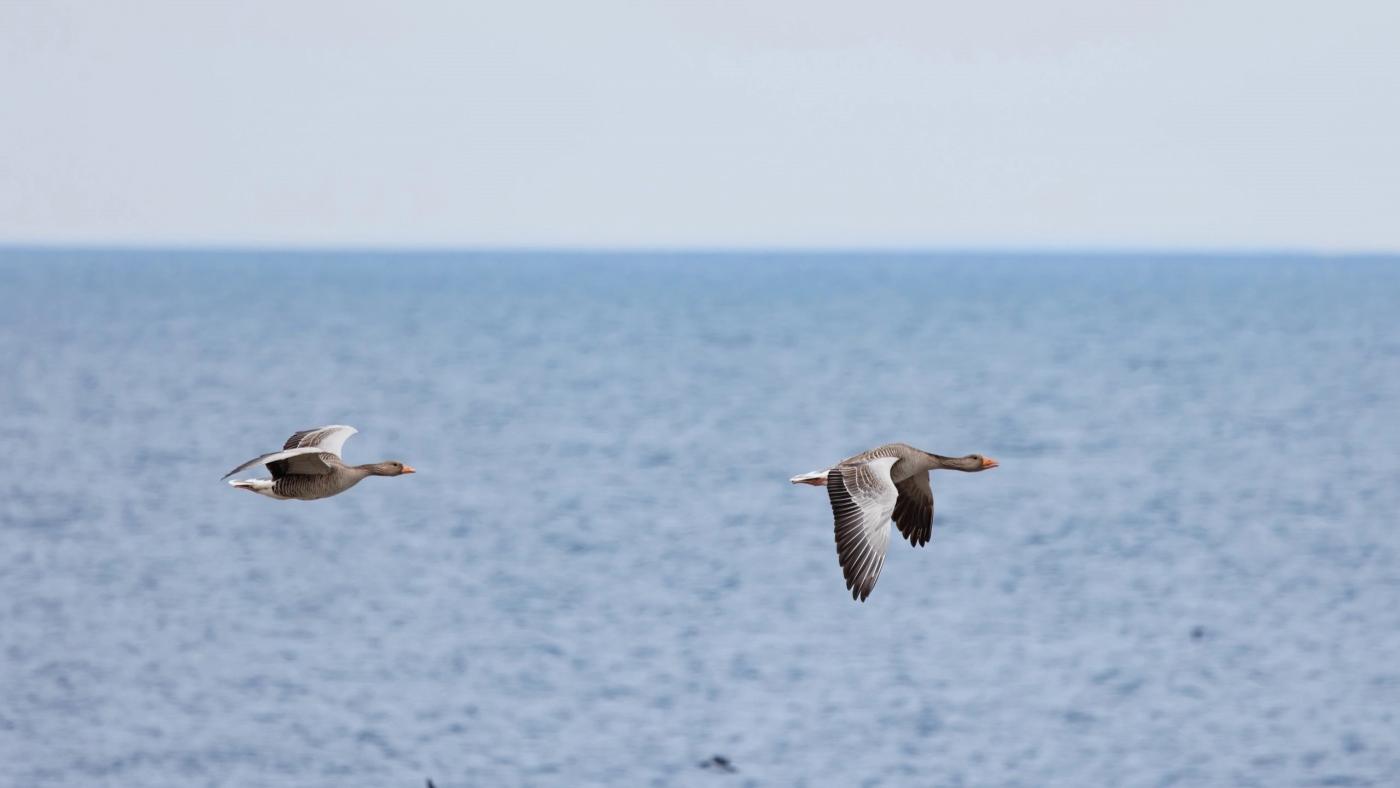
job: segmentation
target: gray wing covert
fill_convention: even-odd
[[[243,463],[225,475],[225,478],[257,464],[266,464],[276,480],[289,473],[308,474],[315,475],[331,473],[331,468],[322,457],[326,452],[316,447],[302,447],[266,454]]]

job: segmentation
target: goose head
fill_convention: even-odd
[[[973,454],[962,457],[951,458],[944,462],[943,467],[968,472],[978,472],[998,467],[999,463],[995,460],[980,454]]]
[[[415,469],[400,461],[385,461],[364,466],[372,475],[385,476],[396,476],[415,473]]]

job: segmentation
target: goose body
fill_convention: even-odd
[[[395,476],[414,473],[414,468],[397,461],[392,461],[354,466],[343,463],[341,451],[346,440],[358,430],[345,425],[330,425],[294,433],[286,442],[282,450],[265,454],[244,463],[226,474],[224,479],[253,465],[264,464],[273,478],[229,481],[229,485],[276,499],[314,500],[328,497],[344,492],[369,476]]]
[[[791,483],[826,487],[834,515],[836,548],[847,588],[855,599],[863,602],[873,589],[882,568],[889,539],[891,518],[912,546],[924,546],[931,537],[934,504],[928,475],[931,470],[945,469],[975,472],[997,467],[996,461],[978,454],[954,458],[932,454],[901,443],[884,445],[845,459],[827,469],[792,477]]]

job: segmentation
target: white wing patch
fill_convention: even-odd
[[[301,447],[317,447],[321,451],[327,452],[340,457],[342,453],[343,445],[350,436],[358,432],[355,428],[345,425],[328,425],[298,432],[293,434],[284,445],[284,449],[289,449]]]
[[[890,477],[890,469],[899,458],[881,457],[864,463],[838,466],[829,472],[827,486],[835,520],[835,537],[838,555],[848,589],[852,591],[853,598],[864,601],[874,587],[882,568],[889,540],[891,518],[899,494]]]

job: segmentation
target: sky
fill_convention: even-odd
[[[676,2],[144,2],[103,3],[0,0],[0,243],[334,247],[1004,248],[1400,250],[1400,4],[1387,0],[1317,3],[1240,0],[1140,4],[1109,0],[949,2],[829,2],[806,0]]]

